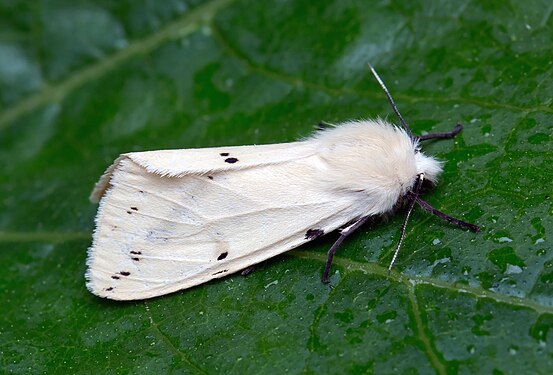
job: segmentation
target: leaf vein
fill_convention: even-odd
[[[417,330],[417,333],[424,346],[427,356],[430,362],[433,366],[438,374],[446,374],[447,372],[445,364],[441,361],[439,356],[436,352],[431,340],[425,331],[422,316],[419,307],[416,294],[413,285],[409,285],[407,288],[410,302]]]
[[[28,97],[0,114],[0,130],[12,124],[21,117],[49,103],[59,103],[71,92],[88,82],[92,82],[129,59],[133,57],[146,54],[155,49],[167,41],[176,38],[181,38],[190,34],[209,22],[218,11],[232,4],[236,0],[214,0],[192,10],[160,30],[143,39],[130,43],[127,48],[122,49],[109,57],[75,72],[66,79],[57,84],[51,85],[46,84],[42,90]]]
[[[189,360],[187,356],[174,345],[171,341],[161,330],[158,325],[154,320],[148,305],[146,301],[143,302],[145,309],[146,313],[149,319],[150,327],[152,330],[172,352],[181,359],[183,363],[187,365],[190,369],[194,370],[197,374],[208,374],[196,365]]]
[[[541,314],[553,314],[553,306],[544,305],[527,297],[519,297],[506,295],[485,289],[479,286],[474,286],[458,283],[451,283],[431,277],[403,274],[397,271],[388,272],[387,268],[374,263],[364,263],[338,257],[335,257],[333,263],[344,268],[348,272],[360,271],[367,274],[380,276],[396,282],[400,282],[408,285],[424,284],[458,293],[465,293],[481,299],[485,298],[490,299],[498,303],[529,308]],[[305,259],[315,260],[324,263],[327,257],[322,254],[311,251],[293,250],[287,254]]]

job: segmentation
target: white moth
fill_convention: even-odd
[[[426,210],[460,226],[476,231],[478,227],[448,216],[436,210],[418,196],[423,180],[435,183],[442,169],[439,161],[420,152],[419,141],[434,138],[452,138],[462,129],[459,124],[452,132],[414,137],[400,115],[380,78],[371,67],[373,73],[385,91],[403,126],[397,127],[383,120],[352,121],[319,131],[306,140],[283,144],[124,153],[107,170],[96,185],[90,198],[94,202],[100,202],[92,244],[88,253],[87,287],[95,295],[117,300],[131,300],[151,298],[194,286],[239,271],[294,248],[326,233],[342,228],[340,237],[329,251],[323,281],[327,282],[333,255],[342,241],[371,217],[391,212],[399,200],[407,200],[408,208],[399,243],[390,266],[396,258],[410,213],[416,202]]]

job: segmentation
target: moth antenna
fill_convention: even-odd
[[[370,63],[368,63],[368,65],[373,75],[376,79],[385,93],[394,111],[398,117],[402,126],[411,139],[415,139],[414,138],[410,129],[400,113],[392,97],[384,83]]]
[[[392,259],[388,268],[388,274],[390,272],[399,252],[401,246],[405,236],[406,228],[410,215],[414,208],[419,193],[422,186],[422,183],[424,178],[424,174],[420,173],[418,176],[416,184],[411,196],[408,210],[401,228],[401,232],[399,240]]]

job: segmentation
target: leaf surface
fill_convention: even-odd
[[[368,4],[364,1],[264,2],[249,0],[82,2],[11,1],[0,4],[0,258],[0,366],[2,372],[43,373],[285,373],[553,373],[553,208],[552,93],[553,88],[552,7],[548,2],[409,1]],[[319,282],[327,251],[336,237],[333,233],[262,265],[248,278],[236,275],[157,299],[125,303],[102,300],[91,295],[84,286],[86,250],[90,244],[96,207],[88,202],[88,194],[106,166],[121,153],[131,151],[284,142],[307,136],[319,121],[336,123],[350,119],[383,116],[395,119],[384,96],[367,69],[367,61],[376,67],[415,133],[448,131],[459,121],[466,127],[455,140],[427,142],[423,150],[446,161],[440,184],[424,195],[437,209],[483,226],[480,234],[467,233],[417,209],[412,216],[404,245],[392,273],[387,272],[404,213],[376,221],[348,240],[336,256],[330,288]]]

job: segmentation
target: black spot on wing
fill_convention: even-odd
[[[113,287],[109,287],[104,290],[108,291],[113,291],[114,288]]]
[[[213,176],[208,176],[207,175],[208,179],[213,180]]]
[[[320,229],[308,229],[305,235],[305,239],[310,240],[312,240],[322,236],[323,234],[324,236],[324,230]]]
[[[238,158],[233,157],[229,157],[224,160],[224,161],[231,164],[235,163],[240,160],[236,159]],[[223,152],[219,154],[221,155],[219,156],[226,157],[230,155],[228,152]]]
[[[136,207],[130,207],[131,210],[138,211],[138,208]]]
[[[140,261],[140,258],[136,255],[142,255],[141,251],[139,251],[132,250],[130,251],[131,257],[131,259],[134,261]]]
[[[225,269],[226,270],[222,270],[212,274],[213,276],[216,275],[227,272],[229,271]]]
[[[217,260],[221,260],[225,259],[228,255],[228,252],[224,252],[222,253],[218,256]]]
[[[126,271],[122,271],[118,273],[118,275],[113,275],[110,277],[115,280],[119,280],[120,278],[120,276],[117,276],[119,275],[124,276],[129,276],[130,274],[130,272]]]

